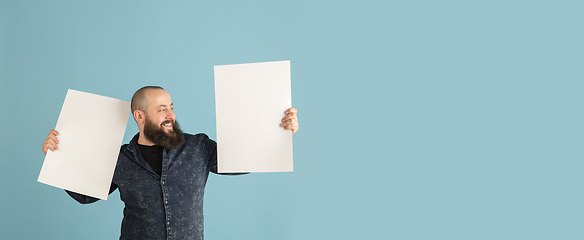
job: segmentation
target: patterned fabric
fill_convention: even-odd
[[[162,164],[162,174],[158,175],[142,157],[137,142],[139,134],[136,134],[129,144],[125,144],[121,148],[112,182],[110,193],[118,189],[120,193],[121,200],[125,203],[124,216],[122,222],[120,239],[181,239],[203,239],[204,222],[203,209],[204,190],[209,172],[217,173],[217,165],[216,142],[212,140],[205,134],[185,134],[185,145],[171,150],[164,149]],[[67,191],[69,195],[82,204],[91,203],[99,199]],[[239,175],[237,174],[224,174],[228,175]]]

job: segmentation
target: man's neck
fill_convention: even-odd
[[[144,136],[143,132],[140,132],[139,138],[138,140],[138,144],[148,146],[150,146],[157,145],[151,141]]]

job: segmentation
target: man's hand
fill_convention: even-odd
[[[283,122],[279,125],[287,130],[292,130],[293,134],[298,131],[299,127],[298,124],[297,109],[295,108],[289,108],[289,109],[285,111],[286,116],[281,120]]]
[[[57,145],[59,142],[57,138],[57,136],[59,133],[55,130],[51,130],[47,138],[43,144],[43,151],[46,156],[48,150],[49,148],[52,152],[53,151],[59,148],[58,147]]]

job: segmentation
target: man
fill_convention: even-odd
[[[203,239],[203,204],[204,190],[209,172],[217,173],[217,165],[216,142],[210,139],[204,134],[193,135],[182,132],[176,119],[170,94],[161,87],[148,86],[137,90],[132,99],[131,108],[134,118],[140,130],[129,143],[121,147],[111,186],[110,193],[118,188],[121,200],[125,203],[120,239]],[[291,130],[293,135],[298,129],[297,109],[291,108],[285,111],[286,116],[281,120],[280,126],[286,130]],[[44,153],[58,149],[57,131],[51,130],[43,146]],[[82,204],[95,202],[99,199],[67,191],[69,195]]]

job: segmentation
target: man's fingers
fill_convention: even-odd
[[[282,127],[286,130],[292,130],[293,135],[298,129],[298,124],[297,109],[295,108],[289,108],[289,109],[285,111],[286,116],[280,121],[283,122],[279,125]]]
[[[297,122],[293,121],[288,121],[290,122],[282,123],[281,126],[283,127],[287,130],[291,130],[292,129],[297,128],[298,124]]]
[[[297,123],[293,124],[289,124],[284,127],[285,130],[292,130],[292,134],[294,134],[299,128]]]
[[[280,126],[284,127],[284,126],[296,124],[298,123],[297,120],[298,119],[289,119],[280,124]]]
[[[50,130],[46,140],[45,141],[42,146],[43,147],[43,151],[45,155],[47,154],[48,150],[54,151],[54,150],[58,149],[58,145],[59,141],[58,140],[57,135],[59,135],[58,131],[54,130]]]
[[[297,109],[295,108],[289,108],[289,109],[285,111],[286,116],[280,121],[285,122],[290,119],[297,119]]]
[[[297,113],[297,109],[295,108],[289,108],[289,109],[285,111],[285,114],[295,113],[293,114]]]
[[[284,122],[290,119],[296,119],[297,121],[297,117],[295,113],[291,114],[289,114],[285,116],[282,120],[282,122]]]
[[[54,151],[59,148],[58,147],[52,143],[50,142],[46,142],[43,146],[43,151],[45,155],[47,154],[48,150]]]
[[[46,140],[47,141],[51,140],[53,142],[57,144],[59,143],[58,138],[54,135],[49,135]]]
[[[55,130],[51,130],[49,133],[48,138],[47,136],[47,140],[50,139],[52,139],[57,145],[59,142],[57,137],[56,137],[59,133]]]
[[[289,124],[293,124],[297,123],[297,119],[289,119],[284,123]]]
[[[52,150],[58,149],[58,146],[56,142],[52,139],[47,139],[49,140],[45,141],[44,147],[45,145],[46,147],[51,149]]]

